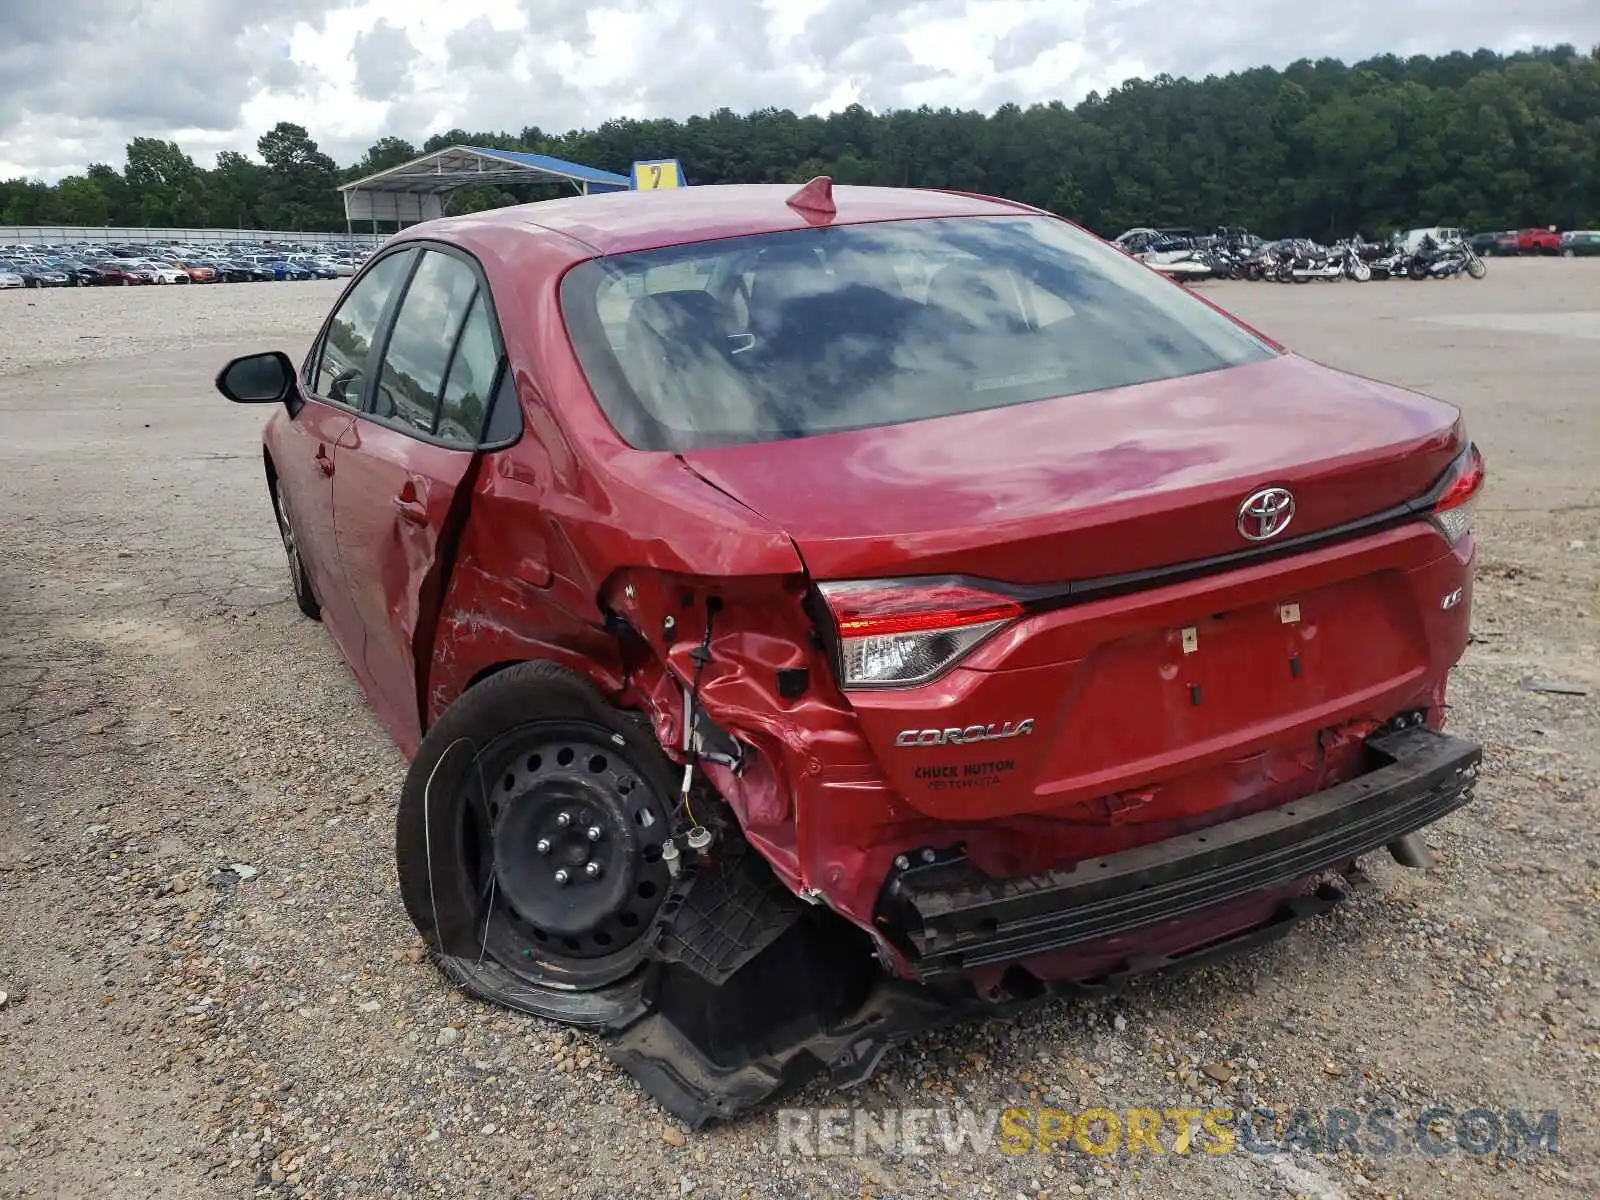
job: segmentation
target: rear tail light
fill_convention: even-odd
[[[1485,480],[1485,464],[1479,449],[1473,443],[1452,467],[1452,476],[1432,510],[1431,519],[1453,546],[1472,531],[1473,512],[1476,498]]]
[[[956,582],[883,580],[819,584],[819,588],[833,617],[838,636],[842,686],[848,689],[907,687],[929,681],[949,668],[989,637],[1022,615],[1022,607],[1009,598]]]

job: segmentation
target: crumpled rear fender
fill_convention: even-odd
[[[791,541],[780,531],[701,479],[672,455],[630,455],[613,465],[617,474],[601,482],[567,447],[544,417],[534,382],[522,378],[518,385],[530,414],[531,431],[512,447],[488,456],[479,472],[433,634],[422,708],[425,728],[470,685],[495,669],[521,661],[550,659],[586,675],[606,696],[622,690],[622,652],[599,599],[603,582],[624,564],[711,576],[799,572],[803,567]]]
[[[827,763],[872,769],[872,756],[859,734],[855,715],[833,686],[828,660],[815,639],[804,605],[808,584],[801,574],[737,579],[695,577],[647,570],[620,571],[602,588],[602,602],[628,632],[628,702],[647,712],[660,743],[676,761],[685,761],[685,689],[692,691],[708,719],[740,745],[739,768],[699,760],[707,776],[733,810],[747,838],[760,849],[787,884],[798,892],[810,887],[799,820]]]

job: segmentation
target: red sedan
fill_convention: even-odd
[[[407,909],[444,972],[480,997],[607,1033],[610,1053],[687,1122],[730,1116],[822,1068],[842,1083],[864,1078],[890,1044],[918,1029],[1254,944],[1335,903],[1358,856],[1386,848],[1403,864],[1427,864],[1418,830],[1470,800],[1480,750],[1442,731],[1447,674],[1466,645],[1481,458],[1449,405],[1302,360],[1064,220],[1001,199],[828,185],[709,188],[567,199],[424,223],[397,235],[356,275],[298,367],[280,352],[235,359],[217,378],[231,400],[278,404],[265,429],[265,470],[299,607],[324,623],[411,765],[397,819],[399,879]]]
[[[95,282],[101,285],[140,286],[149,284],[149,279],[129,265],[116,260],[105,260],[92,265]]]

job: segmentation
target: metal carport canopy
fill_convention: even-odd
[[[441,217],[446,195],[463,187],[482,184],[508,184],[538,180],[567,181],[579,193],[629,189],[629,177],[536,153],[464,146],[451,146],[341,186],[347,223],[360,220],[392,221],[402,225]]]

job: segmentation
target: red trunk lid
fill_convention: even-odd
[[[854,432],[685,453],[684,458],[703,477],[789,532],[816,580],[956,573],[1016,583],[1046,583],[1113,575],[1202,559],[1246,548],[1237,528],[1239,503],[1257,488],[1280,484],[1295,493],[1296,511],[1285,538],[1330,528],[1421,496],[1461,448],[1456,410],[1438,401],[1286,355],[1266,362],[1139,386]]]
[[[1430,524],[1418,521],[1289,555],[1031,615],[1002,631],[945,674],[924,686],[849,693],[865,734],[892,786],[920,813],[954,823],[1037,814],[1092,824],[1211,818],[1324,786],[1334,746],[1409,706],[1437,707],[1444,676],[1465,645],[1471,540],[1455,552]],[[817,581],[948,575],[1018,584],[1065,583],[1183,564],[1248,549],[1237,525],[1240,501],[1265,485],[1289,488],[1298,504],[1285,539],[1345,525],[1424,496],[1461,449],[1463,433],[1451,406],[1289,356],[1212,374],[898,426],[684,455],[699,474],[787,530]],[[989,738],[960,736],[975,726]]]

